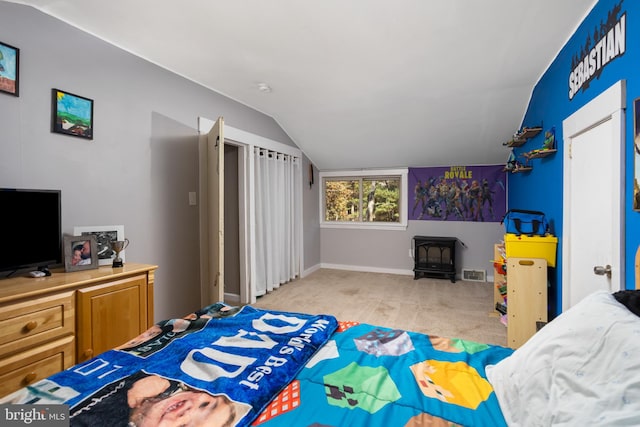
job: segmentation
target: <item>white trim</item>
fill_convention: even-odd
[[[233,305],[238,304],[242,304],[241,300],[240,295],[231,293],[225,293],[224,296],[224,301],[229,304]]]
[[[313,273],[316,271],[320,270],[322,268],[320,264],[317,264],[305,270],[301,273],[301,278],[304,278]]]
[[[319,194],[319,218],[320,228],[368,229],[383,230],[406,230],[408,226],[408,221],[407,208],[408,204],[406,200],[408,192],[408,168],[397,168],[395,169],[367,169],[353,170],[321,171],[319,174],[320,189]],[[384,222],[346,222],[324,221],[325,202],[324,185],[324,178],[331,178],[342,177],[346,178],[361,177],[373,177],[375,176],[400,176],[400,185],[399,210],[400,222],[396,223]]]
[[[612,207],[613,217],[612,230],[617,230],[620,238],[617,246],[614,243],[612,265],[617,266],[612,273],[611,287],[615,290],[624,288],[625,268],[623,223],[624,225],[624,191],[617,191],[625,188],[624,183],[625,143],[624,132],[625,128],[624,117],[624,111],[626,99],[626,85],[624,80],[620,80],[600,94],[563,121],[564,154],[563,159],[563,231],[562,244],[563,251],[562,262],[562,311],[569,309],[571,275],[570,260],[570,243],[571,239],[569,221],[571,210],[571,161],[569,160],[571,140],[586,130],[606,120],[613,120],[614,134],[611,139],[620,142],[612,145],[613,159],[619,159],[618,171],[620,171],[618,178],[613,180],[619,189],[611,189],[615,199]],[[617,196],[618,203],[614,203]]]
[[[382,273],[400,275],[410,276],[414,276],[414,271],[412,270],[397,269],[379,268],[380,267],[362,266],[347,265],[337,264],[321,263],[321,268],[326,269],[332,269],[354,271],[363,272]]]

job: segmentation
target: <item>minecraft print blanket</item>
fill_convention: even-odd
[[[455,339],[445,338],[363,324],[340,322],[340,326],[329,342],[310,360],[294,381],[270,405],[253,424],[262,427],[289,426],[358,426],[377,427],[400,426],[506,426],[497,398],[485,374],[485,367],[498,362],[512,353],[511,349]]]
[[[159,323],[140,336],[121,346],[18,391],[2,399],[2,403],[44,404],[64,403],[69,405],[70,425],[75,426],[124,426],[135,427],[171,425],[248,426],[277,394],[290,383],[314,353],[326,342],[337,327],[337,321],[330,316],[259,310],[246,305],[242,309],[216,304],[180,319],[173,319]]]

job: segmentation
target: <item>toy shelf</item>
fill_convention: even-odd
[[[514,169],[510,170],[506,168],[503,169],[503,171],[513,173],[519,173],[528,172],[532,170],[534,168],[531,166],[521,166]]]
[[[523,152],[523,156],[529,159],[543,158],[556,153],[558,151],[555,149],[542,149],[540,150],[534,150],[530,152],[524,153]]]
[[[542,127],[533,127],[531,128],[524,128],[513,136],[513,139],[503,144],[504,145],[510,147],[519,147],[525,144],[528,139],[532,138],[542,131]]]

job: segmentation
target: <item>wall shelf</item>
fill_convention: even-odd
[[[531,171],[534,168],[531,166],[519,166],[514,169],[510,170],[509,169],[505,167],[503,170],[503,171],[513,173],[522,173]]]
[[[534,137],[542,131],[542,127],[538,127],[526,128],[526,127],[516,133],[511,140],[502,144],[509,147],[519,147],[525,144],[527,140]]]
[[[555,149],[540,149],[536,150],[533,150],[529,152],[521,154],[526,158],[529,159],[543,158],[551,155],[556,153],[558,151]]]

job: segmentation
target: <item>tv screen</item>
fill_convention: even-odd
[[[35,269],[61,263],[62,259],[61,202],[61,190],[12,189],[2,188],[0,192],[0,211],[3,218],[0,222],[2,241],[0,245],[0,271],[13,271],[30,268]]]

